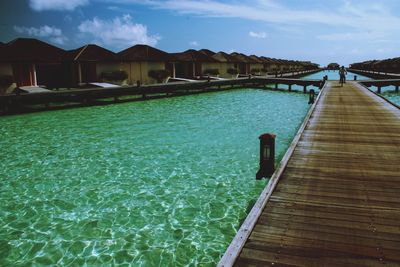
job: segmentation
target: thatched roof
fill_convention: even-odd
[[[155,62],[162,62],[167,61],[169,56],[168,53],[150,46],[146,45],[139,44],[126,49],[122,51],[117,54],[121,61],[129,61],[144,62],[148,61]]]
[[[44,42],[37,39],[27,38],[17,38],[10,42],[2,45],[0,51],[0,60],[4,62],[38,62],[36,63],[45,62],[61,62],[63,57],[65,53],[65,50],[54,46]]]
[[[216,53],[210,50],[206,49],[202,49],[197,51],[211,57],[215,54],[216,54]]]
[[[262,63],[273,64],[279,64],[279,61],[278,63],[276,59],[275,59],[263,56],[260,57],[260,59],[264,62]]]
[[[253,63],[263,64],[264,62],[261,58],[255,55],[249,55],[251,56],[247,56],[255,62]]]
[[[102,47],[93,44],[89,44],[81,47],[77,49],[67,51],[65,56],[65,60],[78,61],[115,61],[117,58],[115,53]]]
[[[245,55],[241,53],[234,52],[230,54],[232,56],[237,58],[239,62],[244,63],[257,63],[257,62],[253,60],[253,59],[248,56]]]
[[[236,63],[239,62],[237,58],[230,55],[224,52],[221,51],[211,56],[215,59],[220,62],[232,63]]]
[[[180,53],[173,53],[169,54],[169,60],[175,62],[206,62],[210,63],[219,62],[215,59],[207,55],[192,49],[190,49]]]

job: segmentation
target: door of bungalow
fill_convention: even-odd
[[[37,83],[40,85],[43,85],[49,88],[58,88],[62,86],[64,78],[61,66],[61,64],[41,64],[36,66]]]
[[[82,82],[87,83],[91,82],[95,82],[98,80],[97,76],[96,67],[96,63],[94,62],[82,62],[81,65],[81,72]]]
[[[165,69],[168,70],[170,77],[175,78],[176,74],[174,73],[176,72],[175,69],[175,63],[165,63]]]
[[[35,68],[33,64],[25,63],[18,63],[13,65],[13,72],[15,80],[16,83],[18,87],[25,86],[36,86],[36,81]]]
[[[202,63],[198,62],[194,63],[195,65],[195,71],[194,76],[198,76],[201,77],[202,75]]]
[[[179,63],[175,63],[175,77],[179,78],[183,78],[186,77],[185,64],[180,62]]]
[[[247,74],[246,69],[246,63],[239,63],[239,74]]]

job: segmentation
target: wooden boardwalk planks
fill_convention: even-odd
[[[393,106],[356,83],[349,82],[342,88],[335,82],[329,82],[325,89],[277,185],[238,257],[234,264],[238,266],[400,266],[400,110]]]

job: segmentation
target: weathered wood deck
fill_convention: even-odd
[[[228,266],[234,263],[237,266],[400,266],[400,110],[356,83],[349,82],[342,88],[335,82],[329,82],[325,87],[303,132],[289,160],[267,202],[253,229],[241,229],[221,260],[219,266]],[[248,238],[239,235],[247,231],[251,233]]]

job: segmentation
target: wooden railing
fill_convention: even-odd
[[[76,106],[97,105],[109,103],[132,101],[133,100],[171,96],[233,89],[238,88],[265,88],[267,85],[274,84],[277,89],[279,84],[288,85],[290,91],[292,85],[301,85],[305,94],[307,91],[307,86],[313,86],[322,87],[324,82],[321,80],[304,80],[289,78],[275,78],[253,77],[224,80],[200,81],[187,83],[183,82],[139,86],[133,87],[100,88],[80,89],[76,89],[27,94],[16,94],[0,96],[0,115],[28,112],[33,111],[59,108],[61,107],[51,107],[51,103],[64,103],[63,108],[70,106]],[[121,100],[122,96],[135,96],[137,98]],[[34,105],[43,105],[34,109],[28,107]],[[98,100],[111,99],[107,102]]]

